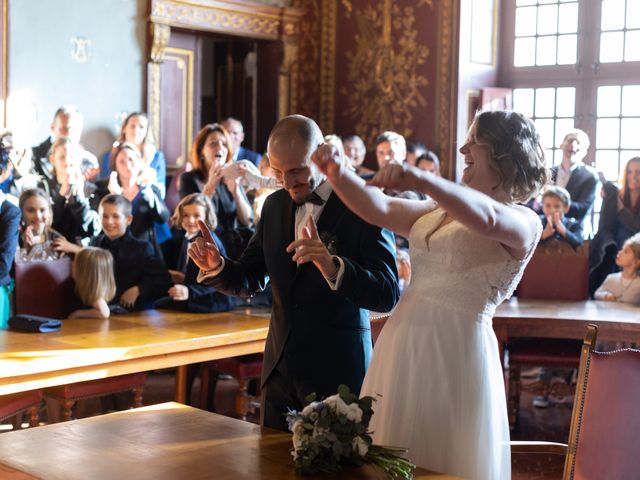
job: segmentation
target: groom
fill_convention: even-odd
[[[189,255],[200,268],[199,281],[231,295],[250,296],[263,289],[270,281],[273,294],[272,316],[266,345],[262,376],[262,396],[261,423],[268,427],[287,430],[284,414],[288,409],[302,409],[307,394],[315,392],[319,398],[336,394],[338,385],[345,383],[355,394],[359,393],[372,353],[370,326],[367,310],[386,312],[393,308],[399,298],[393,236],[390,232],[368,224],[347,209],[311,161],[310,156],[323,141],[322,133],[314,121],[298,114],[280,120],[272,130],[267,146],[270,165],[283,188],[266,199],[256,232],[238,261],[221,257],[205,225],[201,224],[203,236],[190,245]]]

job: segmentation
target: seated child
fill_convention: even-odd
[[[53,215],[51,199],[44,190],[37,188],[25,190],[20,196],[19,205],[22,212],[22,225],[20,237],[20,245],[16,259],[18,261],[31,261],[54,260],[60,257],[60,253],[57,249],[55,242],[57,238],[63,238],[61,234],[52,228]]]
[[[8,195],[0,190],[0,329],[6,328],[10,313],[10,305],[9,301],[13,283],[10,273],[13,261],[15,256],[18,243],[18,235],[20,219],[20,210],[8,199]],[[8,177],[7,172],[10,172],[9,150],[0,147],[0,181],[4,181]]]
[[[86,247],[76,253],[72,268],[72,276],[75,282],[76,293],[84,305],[91,307],[75,310],[70,314],[68,318],[108,318],[111,314],[107,303],[115,296],[116,288],[114,273],[113,256],[109,251],[94,247]]]
[[[623,247],[617,254],[615,261],[616,265],[622,269],[622,271],[610,274],[605,279],[601,286],[594,292],[594,300],[612,301],[640,305],[640,280],[638,280],[638,271],[640,267],[640,234],[636,234],[625,241]]]
[[[171,220],[174,226],[182,229],[177,239],[180,244],[175,264],[168,266],[175,268],[169,270],[174,284],[168,291],[168,296],[156,301],[155,308],[162,308],[205,313],[211,312],[226,311],[236,305],[234,299],[217,291],[213,288],[197,283],[198,268],[187,254],[188,245],[200,234],[198,223],[199,219],[207,224],[220,252],[224,251],[224,247],[214,232],[217,225],[217,220],[212,203],[206,195],[198,193],[188,195],[182,199],[176,208]],[[169,255],[164,256],[169,259]]]
[[[565,216],[571,205],[570,193],[564,188],[557,186],[549,186],[543,194],[543,202],[541,219],[543,227],[543,231],[541,235],[541,242],[551,239],[554,239],[568,242],[574,249],[582,245],[583,241],[582,234],[582,229],[579,221],[573,218]]]
[[[109,194],[102,199],[99,206],[99,211],[102,223],[103,233],[92,239],[89,245],[109,250],[113,256],[116,287],[115,302],[126,309],[139,310],[152,308],[154,301],[163,296],[171,285],[171,279],[161,258],[155,251],[151,243],[135,238],[128,227],[132,221],[131,204],[123,195]]]

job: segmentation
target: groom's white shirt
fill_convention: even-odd
[[[310,216],[312,215],[316,224],[332,192],[332,188],[329,182],[325,181],[313,191],[325,202],[321,206],[308,202],[298,207],[295,213],[295,240],[302,238],[302,232]],[[341,257],[335,256],[340,264],[338,271],[334,279],[325,278],[330,288],[335,291],[340,287],[345,270],[345,264]],[[208,278],[214,277],[221,273],[226,263],[222,257],[220,267],[205,274],[201,269],[198,275],[197,282],[200,283]]]

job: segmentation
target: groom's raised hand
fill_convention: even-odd
[[[333,278],[339,269],[333,262],[333,257],[320,239],[314,219],[310,216],[306,225],[302,230],[302,237],[289,245],[285,251],[290,252],[296,251],[291,259],[299,265],[310,262],[314,264],[326,278]]]
[[[195,239],[188,247],[188,255],[203,272],[214,270],[220,267],[222,259],[219,251],[208,228],[204,222],[200,220],[198,222],[202,236]]]

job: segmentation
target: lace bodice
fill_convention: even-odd
[[[418,295],[431,304],[441,304],[453,309],[462,310],[480,316],[492,316],[497,306],[505,299],[511,296],[533,251],[524,260],[514,260],[499,242],[472,232],[468,228],[456,221],[441,225],[445,215],[443,210],[437,209],[416,220],[410,232],[410,251],[412,270],[412,280],[407,293]],[[539,226],[538,239],[541,232]]]

